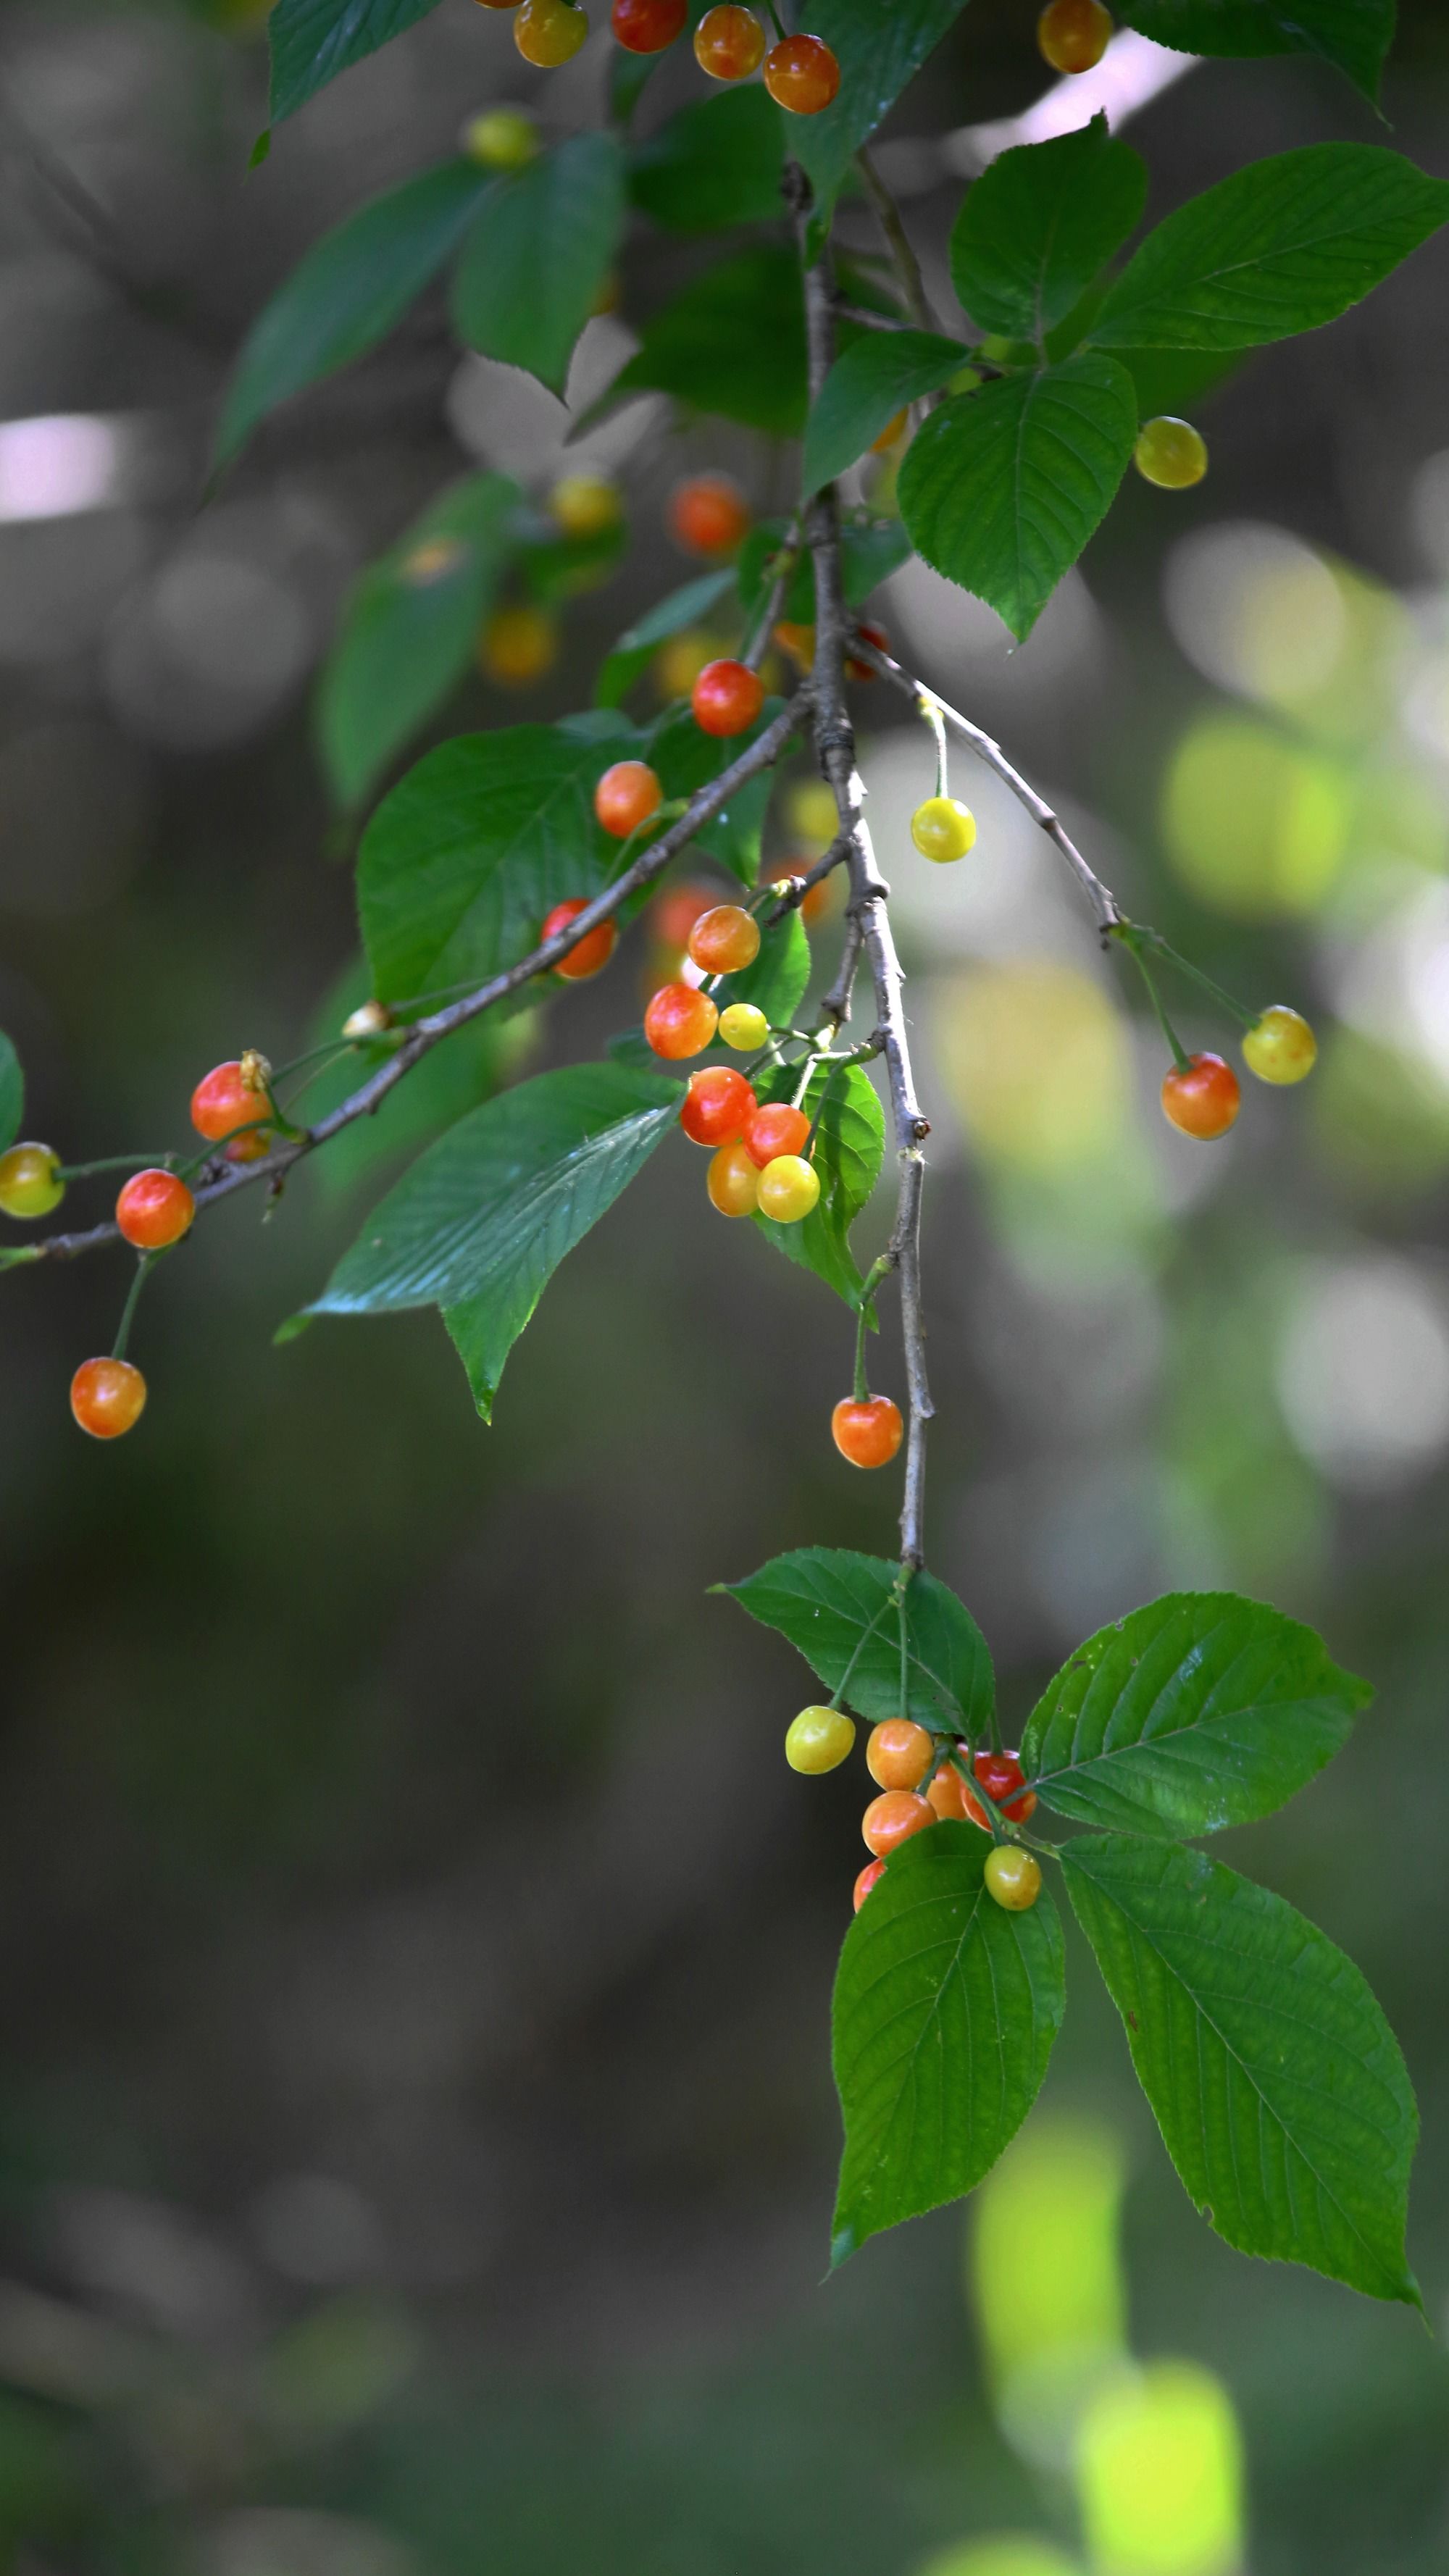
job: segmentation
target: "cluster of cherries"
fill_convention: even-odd
[[[832,49],[819,37],[806,33],[783,36],[771,47],[763,23],[753,9],[728,0],[706,11],[694,33],[694,51],[700,67],[713,79],[734,83],[762,69],[765,86],[778,105],[796,115],[814,115],[831,105],[840,87],[840,65]],[[515,8],[514,35],[519,54],[534,67],[554,69],[573,59],[590,33],[587,12],[568,0],[485,0],[486,8]],[[647,56],[663,52],[683,34],[689,17],[688,0],[612,0],[611,29],[616,40],[626,51]]]
[[[969,1773],[999,1816],[1014,1824],[1025,1824],[1038,1804],[1016,1751],[981,1749],[972,1757],[969,1745],[934,1736],[914,1721],[900,1715],[875,1724],[866,1743],[866,1764],[880,1793],[871,1800],[862,1819],[862,1838],[873,1857],[855,1880],[854,1908],[857,1913],[883,1874],[889,1856],[909,1837],[942,1821],[966,1821],[990,1832],[994,1821],[964,1776]],[[836,1769],[852,1752],[856,1722],[837,1705],[810,1705],[798,1713],[785,1734],[786,1760],[796,1772],[816,1776]],[[1012,1842],[997,1842],[984,1865],[985,1886],[997,1904],[1009,1911],[1025,1911],[1035,1903],[1042,1884],[1040,1866],[1031,1852]]]
[[[261,1057],[251,1054],[215,1067],[195,1089],[191,1103],[192,1125],[208,1144],[224,1148],[228,1159],[240,1162],[264,1157],[270,1145],[269,1069]],[[123,1239],[144,1256],[167,1251],[187,1234],[195,1216],[195,1196],[184,1175],[161,1166],[136,1171],[122,1186],[115,1205],[115,1221]],[[100,1439],[116,1438],[134,1427],[146,1404],[147,1388],[142,1372],[119,1354],[86,1360],[75,1372],[70,1389],[73,1418],[84,1431]],[[0,1155],[0,1213],[28,1222],[52,1213],[65,1196],[67,1173],[52,1147],[27,1141]]]

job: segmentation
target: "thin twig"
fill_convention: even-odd
[[[1008,760],[997,742],[889,656],[858,635],[851,644],[852,655],[873,667],[925,711],[933,711],[964,740],[1013,793],[1067,861],[1095,910],[1098,930],[1106,939],[1127,919],[1114,895],[1096,874],[1064,828],[1057,813]]]
[[[739,657],[747,667],[757,670],[769,645],[776,622],[780,618],[799,560],[800,538],[798,525],[793,523],[781,541],[780,560],[770,588],[760,604],[749,638]]]
[[[370,1115],[432,1047],[558,962],[592,926],[611,917],[635,893],[653,880],[750,777],[773,764],[810,713],[813,692],[808,684],[795,695],[759,737],[712,782],[698,792],[681,815],[642,852],[632,865],[561,931],[463,998],[415,1023],[393,1055],[316,1126],[279,1145],[263,1159],[226,1166],[194,1193],[198,1210],[261,1181],[276,1190],[292,1166],[363,1116]],[[13,1254],[7,1266],[70,1259],[120,1240],[118,1226],[109,1221],[82,1232],[49,1236]]]
[[[864,792],[844,695],[844,662],[855,628],[843,597],[838,512],[834,486],[827,486],[808,503],[804,524],[815,570],[816,622],[812,724],[817,757],[834,794],[848,856],[851,889],[847,951],[863,949],[870,966],[875,997],[878,1037],[887,1068],[900,1175],[897,1214],[886,1257],[899,1275],[909,1412],[901,1529],[902,1566],[914,1570],[923,1563],[925,1431],[933,1411],[925,1363],[925,1332],[920,1283],[920,1218],[924,1165],[920,1147],[929,1130],[916,1096],[902,1006],[902,974],[885,905],[888,891],[880,878],[862,808]],[[828,250],[811,264],[808,236],[812,192],[804,172],[793,162],[787,166],[785,192],[794,216],[803,269],[811,399],[817,398],[834,358],[835,320]]]
[[[879,175],[867,150],[863,146],[856,154],[856,164],[872,208],[890,252],[907,309],[915,326],[932,332],[939,328],[927,297],[920,265],[894,198]]]
[[[852,837],[849,833],[837,836],[823,855],[804,873],[793,878],[766,921],[765,927],[774,927],[792,911],[800,907],[809,893],[838,866],[848,861]]]

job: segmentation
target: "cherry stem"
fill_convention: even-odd
[[[774,0],[766,0],[766,6],[778,38],[783,42],[786,38],[788,32],[783,24]]]
[[[111,1356],[117,1362],[124,1359],[136,1308],[146,1279],[162,1255],[159,1251],[143,1253],[138,1259],[135,1272],[123,1307]]]
[[[1160,1027],[1172,1053],[1176,1070],[1180,1073],[1190,1070],[1190,1061],[1167,1015],[1154,979],[1139,949],[1129,941],[1127,945],[1139,968]]]
[[[1191,961],[1179,952],[1150,926],[1123,923],[1113,935],[1136,955],[1136,943],[1142,941],[1150,946],[1154,954],[1173,964],[1202,988],[1245,1029],[1255,1026],[1260,1014],[1249,1010]]]
[[[949,796],[947,741],[944,722],[938,704],[923,694],[918,701],[919,712],[933,731],[936,747],[936,781],[934,793],[937,798],[944,800]]]
[[[864,1280],[859,1300],[855,1355],[853,1401],[861,1403],[868,1401],[869,1391],[865,1362],[866,1338],[874,1313],[874,1303],[880,1285],[889,1273],[891,1265],[887,1256],[882,1255],[877,1258]]]
[[[132,1170],[158,1168],[170,1170],[178,1159],[173,1153],[154,1155],[129,1155],[104,1158],[80,1164],[58,1166],[55,1178],[68,1182],[115,1170]]]

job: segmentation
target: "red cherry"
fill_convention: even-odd
[[[727,476],[709,473],[677,483],[668,502],[669,525],[676,542],[687,551],[711,557],[732,553],[740,544],[751,526],[751,513],[739,486]]]
[[[695,31],[694,50],[699,65],[710,77],[724,82],[748,77],[758,68],[766,50],[767,39],[761,22],[752,10],[731,0],[723,0],[723,4],[708,8]]]
[[[688,954],[695,965],[710,975],[737,972],[752,963],[760,951],[761,933],[755,917],[736,904],[714,905],[693,924],[688,941]]]
[[[669,1060],[685,1059],[701,1052],[714,1035],[719,1013],[713,1000],[698,988],[682,982],[672,982],[659,988],[651,998],[644,1016],[644,1035],[653,1051]]]
[[[855,632],[858,639],[884,653],[889,651],[890,640],[887,631],[878,624],[862,620],[857,622]],[[879,676],[873,665],[856,657],[847,650],[845,665],[846,677],[858,682],[871,682]]]
[[[72,1413],[79,1427],[97,1439],[112,1439],[129,1431],[138,1419],[146,1403],[147,1385],[141,1372],[127,1361],[98,1356],[82,1364],[73,1375],[70,1393]]]
[[[1212,1141],[1226,1133],[1234,1124],[1240,1107],[1240,1087],[1233,1069],[1215,1052],[1191,1055],[1185,1068],[1172,1067],[1162,1081],[1161,1103],[1168,1120],[1183,1132],[1199,1140]]]
[[[607,965],[617,943],[617,923],[610,917],[583,934],[554,966],[553,971],[565,980],[584,980],[598,973]],[[568,927],[587,907],[588,898],[568,899],[553,907],[541,925],[540,940],[545,942]]]
[[[874,1859],[859,1872],[854,1885],[853,1908],[857,1914],[865,1901],[884,1873],[885,1863],[883,1859]]]
[[[884,1858],[913,1834],[936,1823],[937,1817],[928,1800],[917,1793],[897,1790],[884,1792],[869,1804],[862,1819],[862,1834],[867,1846],[877,1858]]]
[[[779,41],[765,57],[764,84],[779,106],[794,114],[813,115],[829,107],[839,91],[841,75],[839,61],[828,44],[811,34],[798,34]]]
[[[679,1119],[686,1135],[699,1145],[713,1148],[734,1143],[741,1137],[746,1122],[756,1108],[756,1095],[747,1080],[735,1069],[718,1065],[704,1068],[691,1076]]]
[[[994,1803],[1012,1822],[1025,1823],[1037,1807],[1036,1793],[1024,1787],[1024,1772],[1016,1752],[987,1750],[978,1751],[974,1765],[975,1776]],[[989,1829],[989,1816],[953,1765],[947,1764],[939,1771],[926,1792],[940,1817],[969,1821],[983,1829]],[[967,1758],[967,1747],[963,1744],[954,1748],[963,1759]]]
[[[786,1103],[766,1103],[757,1110],[745,1129],[744,1141],[752,1159],[761,1170],[778,1157],[801,1155],[810,1131],[810,1121],[805,1112]]]
[[[613,764],[600,779],[594,794],[595,815],[602,828],[613,837],[625,839],[654,814],[663,800],[663,788],[655,772],[646,763],[631,759]]]
[[[260,1158],[269,1151],[264,1125],[269,1110],[266,1095],[243,1082],[241,1060],[231,1060],[215,1067],[193,1091],[190,1114],[194,1128],[206,1139],[215,1142],[241,1128],[249,1127],[252,1133],[236,1135],[228,1150],[228,1159],[241,1162]]]
[[[888,1464],[897,1454],[905,1432],[901,1411],[891,1399],[875,1395],[861,1402],[849,1398],[836,1404],[832,1416],[832,1434],[839,1452],[858,1468],[877,1468]]]
[[[116,1203],[115,1218],[123,1237],[138,1250],[158,1252],[184,1237],[193,1220],[196,1205],[190,1188],[177,1175],[157,1167],[139,1172],[124,1184]]]
[[[631,52],[646,55],[660,52],[674,42],[683,29],[688,15],[687,0],[613,0],[611,28],[617,42]]]
[[[731,738],[743,732],[757,719],[764,701],[764,687],[757,673],[739,661],[722,658],[707,665],[694,684],[690,702],[696,722],[704,732],[715,738]]]

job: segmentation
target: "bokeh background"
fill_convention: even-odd
[[[827,1993],[857,1864],[858,1773],[799,1783],[778,1751],[803,1668],[706,1588],[806,1540],[891,1551],[893,1491],[837,1462],[826,1422],[849,1371],[851,1324],[817,1284],[711,1214],[689,1148],[667,1149],[552,1286],[484,1431],[435,1317],[270,1337],[320,1279],[389,1169],[386,1133],[366,1169],[302,1173],[270,1219],[243,1193],[155,1281],[137,1327],[152,1403],[136,1437],[104,1453],[74,1435],[64,1391],[77,1359],[109,1343],[125,1281],[113,1260],[6,1278],[0,1360],[4,1773],[0,1799],[0,2555],[23,2576],[138,2570],[237,2576],[943,2576],[1427,2576],[1449,2564],[1449,2363],[1411,2316],[1228,2253],[1198,2222],[1165,2161],[1086,1955],[1043,2103],[971,2227],[950,2211],[877,2243],[822,2288],[837,2122],[827,2060]],[[981,843],[959,871],[913,866],[901,825],[930,775],[926,738],[862,690],[872,808],[906,946],[933,1139],[927,1234],[935,1389],[930,1552],[986,1628],[1012,1719],[1081,1634],[1168,1585],[1235,1584],[1315,1621],[1380,1696],[1334,1774],[1229,1854],[1310,1912],[1366,1969],[1401,2035],[1425,2113],[1410,2240],[1436,2336],[1449,2322],[1449,1751],[1449,1266],[1449,245],[1436,243],[1335,329],[1263,354],[1198,405],[1213,470],[1188,496],[1131,488],[1026,647],[919,568],[881,601],[896,645],[1044,782],[1122,897],[1249,1002],[1294,1001],[1321,1027],[1321,1069],[1301,1092],[1252,1091],[1231,1140],[1194,1148],[1156,1113],[1161,1042],[1043,841],[962,758]],[[608,36],[544,87],[517,60],[507,19],[456,0],[319,97],[245,177],[266,94],[260,13],[43,4],[0,14],[0,1005],[30,1075],[27,1127],[71,1157],[180,1144],[197,1074],[245,1043],[295,1053],[354,957],[347,826],[327,806],[310,698],[348,584],[452,475],[491,462],[547,485],[567,416],[456,346],[429,302],[377,357],[280,415],[216,492],[204,485],[217,396],[244,329],[320,228],[452,147],[465,114],[510,99],[564,130],[597,114]],[[788,495],[789,459],[748,434],[643,405],[606,434],[634,526],[626,569],[568,605],[557,666],[519,695],[471,678],[440,731],[586,705],[599,654],[686,569],[660,524],[669,479],[718,463],[765,509]],[[963,178],[1044,92],[1030,0],[974,0],[881,143],[946,318],[945,236]],[[1131,116],[1159,212],[1263,150],[1385,130],[1344,85],[1303,60],[1195,66]],[[1449,175],[1449,29],[1437,0],[1411,0],[1384,100],[1397,146]],[[612,373],[630,330],[707,252],[639,226],[578,384]],[[606,976],[528,1034],[535,1063],[588,1052],[637,1015],[643,929]],[[1172,996],[1189,1045],[1231,1036],[1186,986]],[[698,87],[671,61],[640,114],[647,125]],[[798,854],[800,809],[780,798],[771,852]],[[877,1379],[901,1391],[889,1311]]]

